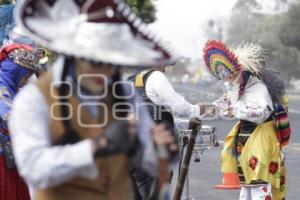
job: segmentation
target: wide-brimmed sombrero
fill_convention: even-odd
[[[212,74],[220,80],[226,78],[228,75],[233,74],[237,74],[242,68],[242,67],[239,63],[237,58],[234,53],[229,50],[222,42],[214,40],[211,40],[207,42],[203,51],[205,61],[206,65]]]
[[[52,50],[62,54],[115,65],[144,67],[155,66],[166,66],[175,62],[176,56],[168,46],[147,29],[146,25],[135,15],[123,1],[119,0],[23,0],[18,3],[16,9],[15,16],[18,27],[19,26],[27,32],[28,36],[38,43]]]

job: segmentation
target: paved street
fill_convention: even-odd
[[[233,200],[238,199],[239,194],[239,190],[217,190],[213,189],[213,186],[222,182],[222,175],[220,171],[220,167],[219,156],[222,149],[222,145],[218,146],[220,147],[210,149],[205,151],[200,163],[191,162],[190,171],[189,181],[190,191],[190,197],[195,200]],[[287,158],[288,176],[287,174],[288,188],[288,193],[287,200],[300,200],[300,192],[299,188],[300,182],[300,135],[297,130],[300,130],[300,100],[290,100],[289,108],[291,112],[289,114],[291,126],[293,131],[292,134],[291,144],[288,151]],[[223,141],[224,137],[228,132],[235,122],[233,121],[215,120],[217,121],[205,121],[204,124],[208,124],[217,128],[218,140]],[[176,177],[174,177],[172,184],[173,190],[176,181]],[[188,89],[175,87],[179,91],[181,89]],[[183,196],[187,196],[186,195],[184,190]],[[177,166],[175,171],[177,172]]]

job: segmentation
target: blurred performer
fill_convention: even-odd
[[[12,152],[10,137],[10,132],[8,128],[8,119],[10,118],[11,106],[12,102],[19,91],[27,82],[29,78],[33,75],[33,73],[42,69],[41,64],[42,56],[41,58],[40,50],[29,44],[23,43],[23,41],[28,39],[19,35],[20,37],[11,39],[8,43],[4,44],[0,51],[0,122],[1,120],[0,127],[0,200],[25,200],[30,199],[27,185],[19,175],[15,165],[14,158]],[[13,34],[17,36],[17,33]]]
[[[280,200],[284,199],[286,191],[285,176],[284,150],[289,141],[290,135],[290,130],[286,112],[283,107],[284,91],[284,84],[274,72],[263,68],[264,64],[263,56],[264,50],[259,44],[244,44],[236,47],[230,50],[222,43],[218,41],[208,41],[204,50],[204,58],[207,66],[212,74],[220,80],[225,80],[225,93],[223,97],[215,102],[218,106],[222,114],[238,118],[240,121],[234,127],[224,140],[224,148],[221,156],[222,160],[221,168],[223,173],[232,172],[238,172],[241,184],[240,200],[255,200],[262,199],[266,200],[271,199]]]
[[[183,96],[182,96],[176,92],[171,84],[168,80],[164,73],[165,71],[165,67],[161,67],[156,69],[145,70],[134,76],[134,85],[137,90],[141,95],[143,99],[146,103],[151,116],[154,121],[159,124],[163,124],[170,130],[174,131],[174,116],[180,117],[191,118],[199,116],[201,114],[200,110],[203,112],[204,107],[199,105],[193,105],[186,101]],[[154,192],[156,193],[154,189],[156,180],[152,177],[138,168],[132,169],[132,175],[135,183],[136,189],[136,195],[135,200],[141,200],[139,199],[145,200],[150,198],[153,199]]]
[[[135,95],[133,85],[122,82],[120,68],[127,66],[155,66],[166,65],[175,61],[171,52],[149,33],[145,26],[130,10],[123,2],[110,0],[106,1],[98,0],[85,1],[65,0],[50,1],[46,0],[26,0],[20,2],[17,15],[17,21],[31,36],[59,54],[52,70],[35,83],[25,88],[16,99],[10,123],[12,129],[14,153],[21,174],[34,189],[34,200],[62,200],[66,199],[79,200],[85,199],[90,200],[132,200],[133,196],[128,170],[130,162],[139,163],[143,169],[154,175],[157,162],[151,135],[158,145],[166,145],[173,141],[170,132],[163,127],[153,127],[153,123],[147,111],[139,108],[139,97]]]
[[[154,121],[158,123],[163,122],[168,124],[172,127],[174,127],[174,121],[173,116],[188,118],[197,117],[203,112],[204,107],[199,105],[193,105],[185,100],[183,96],[182,96],[176,92],[164,73],[165,71],[165,67],[161,67],[157,69],[145,70],[136,75],[134,81],[135,86],[141,94],[143,99],[149,104],[149,109],[152,117]]]

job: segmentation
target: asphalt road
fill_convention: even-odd
[[[239,190],[215,190],[213,186],[222,182],[222,175],[220,171],[220,163],[219,156],[222,149],[222,144],[218,147],[209,149],[205,151],[199,163],[191,162],[189,173],[189,195],[190,199],[199,200],[237,200],[239,196]],[[300,200],[300,192],[299,188],[300,184],[300,134],[298,134],[298,130],[300,130],[300,99],[298,100],[290,100],[289,105],[290,110],[289,117],[292,129],[292,134],[291,143],[287,155],[287,175],[288,191],[287,200]],[[217,127],[218,140],[223,141],[224,137],[235,123],[235,121],[229,120],[220,120],[209,121],[204,121],[204,124]],[[197,95],[188,95],[192,92],[199,92],[191,87],[181,86],[176,86],[176,90],[183,93],[183,94],[190,102],[198,102],[207,99],[211,102],[212,98],[207,98],[209,95],[198,95],[199,98],[189,99],[190,96],[194,97]],[[178,167],[176,165],[175,170],[175,175],[173,179],[172,185],[173,191],[176,184],[177,176],[176,172]],[[185,190],[182,197],[188,197]],[[214,97],[217,95],[211,94],[210,95]]]

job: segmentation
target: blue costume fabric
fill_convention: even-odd
[[[11,30],[14,25],[13,14],[13,10],[14,6],[10,4],[6,5],[0,5],[0,46],[1,46],[4,40],[7,39],[8,39],[8,34],[9,30]]]
[[[18,87],[23,77],[32,73],[32,70],[29,69],[24,67],[20,66],[12,61],[9,57],[5,59],[6,60],[0,61],[0,137],[6,141],[9,141],[7,122],[7,121],[11,107],[11,105],[12,101],[17,93],[19,88]],[[0,154],[2,154],[2,148],[0,148]]]

